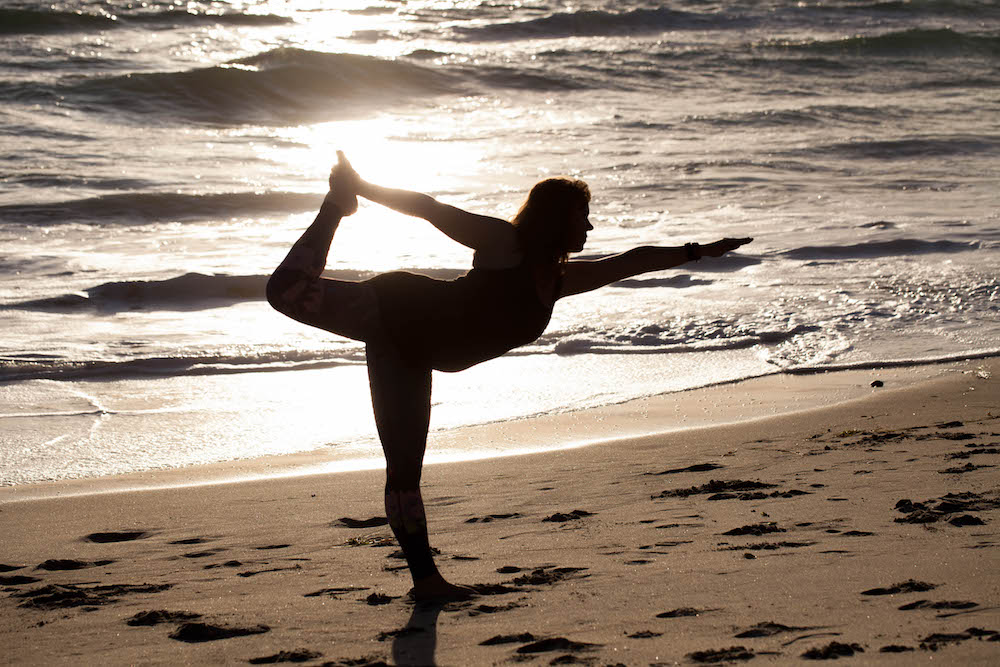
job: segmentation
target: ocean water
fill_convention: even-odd
[[[597,257],[641,244],[675,245],[730,236],[755,237],[740,253],[636,278],[558,303],[549,329],[536,343],[461,374],[435,374],[434,430],[581,408],[763,375],[980,358],[1000,352],[1000,5],[976,0],[575,2],[432,1],[44,2],[13,0],[0,13],[0,485],[97,476],[323,448],[356,465],[378,461],[361,345],[298,325],[270,310],[261,297],[266,277],[311,220],[337,148],[371,181],[421,191],[471,210],[509,218],[538,179],[568,173],[591,183],[594,230],[583,257]],[[364,203],[336,234],[329,274],[354,279],[398,268],[456,277],[472,256],[425,224]]]

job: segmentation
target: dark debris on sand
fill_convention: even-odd
[[[755,654],[747,648],[740,646],[735,646],[723,649],[699,651],[688,654],[688,658],[694,662],[698,663],[709,664],[739,661],[747,661],[754,658]]]
[[[588,569],[581,567],[556,567],[546,566],[534,569],[531,573],[514,578],[510,583],[521,586],[528,586],[552,584],[570,578],[584,578],[590,575],[578,574]]]
[[[711,610],[701,610],[689,607],[682,607],[655,615],[658,618],[669,618],[694,617]]]
[[[963,466],[957,466],[939,471],[940,474],[962,474],[982,469],[986,469],[996,467],[992,465],[975,465],[971,463],[968,463]]]
[[[535,641],[520,647],[515,651],[520,654],[530,654],[555,651],[568,651],[575,652],[592,650],[601,646],[600,644],[574,641],[563,637],[555,637]]]
[[[530,633],[520,633],[522,634],[506,635],[497,635],[481,642],[480,643],[481,646],[502,645],[502,644],[517,643],[534,642],[537,638]]]
[[[153,626],[165,623],[173,623],[191,621],[201,618],[200,614],[182,611],[154,610],[139,612],[127,620],[126,624],[130,626]]]
[[[783,633],[800,631],[810,629],[806,627],[786,626],[782,624],[771,622],[761,622],[735,635],[736,638],[751,638],[768,637]]]
[[[168,636],[172,639],[188,643],[198,643],[266,633],[271,630],[267,625],[244,626],[221,626],[199,622],[188,622],[183,624]]]
[[[467,612],[468,616],[473,617],[488,614],[497,613],[523,607],[523,604],[515,602],[510,602],[503,605],[489,605],[481,604],[476,606]]]
[[[659,472],[649,472],[643,474],[645,475],[658,476],[683,473],[688,472],[707,472],[724,468],[724,466],[716,463],[705,463],[703,464],[696,464],[681,468],[670,469]]]
[[[914,648],[900,645],[888,645],[881,648],[880,651],[882,653],[900,653],[914,651]]]
[[[566,522],[581,519],[581,518],[594,515],[593,513],[583,510],[577,509],[567,513],[556,513],[541,520],[544,522]]]
[[[648,630],[643,630],[645,631],[640,631],[629,634],[626,634],[627,637],[633,639],[640,639],[660,637],[664,633]]]
[[[514,518],[518,518],[522,516],[520,513],[514,512],[516,513],[498,514],[493,514],[481,517],[473,517],[466,520],[465,523],[488,523],[497,520],[509,519]]]
[[[26,599],[18,606],[47,610],[85,606],[98,606],[112,604],[118,602],[121,596],[131,594],[156,593],[172,588],[172,584],[112,585],[104,585],[86,586],[70,584],[61,585],[53,584],[39,588],[15,594],[14,597]]]
[[[740,536],[746,535],[759,536],[772,533],[780,533],[787,532],[785,529],[778,527],[775,522],[763,522],[761,523],[747,525],[724,532],[723,535]]]
[[[976,522],[969,522],[967,518],[955,516],[971,512],[987,511],[1000,508],[1000,499],[990,497],[972,492],[961,492],[959,493],[949,493],[937,499],[932,499],[920,502],[914,502],[908,499],[900,499],[895,506],[896,510],[907,516],[895,519],[895,523],[905,523],[924,524],[933,523],[943,520],[958,526],[967,525],[983,525],[981,518]]]
[[[314,597],[327,596],[337,598],[341,595],[349,593],[355,593],[361,591],[369,590],[369,587],[348,586],[346,587],[325,588],[314,592],[304,594],[303,597]]]
[[[473,584],[469,586],[479,595],[499,595],[522,592],[519,588],[514,588],[500,584]]]
[[[892,595],[904,593],[920,592],[924,592],[935,589],[938,585],[910,579],[906,581],[894,584],[888,587],[882,587],[869,589],[862,592],[863,595],[881,596],[882,595]]]
[[[97,532],[89,534],[83,538],[86,541],[97,543],[112,543],[142,539],[150,536],[152,533],[145,531],[118,531],[116,532]]]
[[[291,651],[281,651],[275,655],[249,659],[249,664],[273,664],[285,662],[299,663],[321,658],[323,654],[318,652],[311,651],[304,649],[299,649]]]
[[[652,499],[665,498],[684,498],[694,495],[700,495],[757,491],[764,489],[777,488],[776,484],[742,480],[711,480],[704,484],[681,489],[667,490],[651,497]]]
[[[330,524],[335,527],[345,527],[355,529],[376,527],[388,525],[388,519],[385,517],[374,517],[367,519],[355,519],[348,517],[342,517]]]
[[[941,647],[948,644],[966,641],[974,638],[985,641],[996,642],[1000,641],[1000,632],[992,630],[988,630],[972,627],[960,633],[934,633],[920,640],[919,648],[928,651],[936,651]]]
[[[400,637],[404,637],[428,632],[425,628],[413,626],[409,626],[396,630],[380,632],[375,639],[381,642]]]
[[[978,603],[967,601],[942,601],[934,602],[927,600],[919,600],[914,602],[902,605],[898,609],[904,611],[922,609],[941,610],[959,610],[970,609],[979,606]]]
[[[371,606],[374,606],[390,604],[395,598],[394,597],[378,593],[372,593],[364,599],[367,604]]]
[[[811,660],[821,660],[838,659],[841,657],[849,657],[859,653],[863,653],[864,649],[857,643],[847,644],[834,641],[822,648],[813,648],[808,650],[802,654],[803,658]]]
[[[352,659],[346,658],[322,663],[320,667],[392,667],[378,656],[371,656]]]
[[[782,541],[778,542],[765,542],[731,546],[720,546],[717,550],[724,551],[750,551],[765,550],[770,551],[782,548],[798,548],[812,546],[817,543],[811,541],[805,542],[799,542]]]
[[[72,559],[49,559],[35,567],[36,570],[56,571],[66,571],[82,569],[98,566],[102,566],[111,564],[115,562],[114,560],[87,561],[83,561]]]

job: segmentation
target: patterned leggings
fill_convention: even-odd
[[[315,221],[295,244],[267,283],[267,299],[276,310],[302,323],[366,343],[369,378],[376,424],[386,460],[385,508],[389,524],[406,557],[414,581],[438,574],[429,544],[425,511],[419,488],[430,417],[431,393],[431,368],[413,364],[402,357],[383,329],[375,289],[368,283],[326,279],[321,277],[333,238],[341,217],[336,207],[325,203]]]

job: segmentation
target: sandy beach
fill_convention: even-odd
[[[634,437],[619,425],[637,417],[626,404],[613,416],[587,411],[543,424],[533,420],[479,428],[475,437],[540,438],[563,427],[594,432],[595,445],[552,452],[428,466],[423,481],[433,545],[446,578],[476,586],[483,594],[471,602],[416,606],[407,600],[408,576],[383,518],[381,470],[267,477],[273,463],[257,463],[262,479],[171,488],[196,469],[144,477],[167,488],[125,491],[106,480],[0,490],[0,523],[4,532],[0,568],[0,643],[5,664],[260,664],[286,662],[341,665],[625,664],[784,663],[840,657],[862,664],[996,664],[1000,659],[1000,534],[998,530],[1000,439],[1000,361],[956,363],[926,382],[869,387],[878,371],[796,377],[765,402],[784,405],[834,382],[855,388],[852,399],[773,416],[753,403],[765,400],[760,384],[745,383],[647,400],[642,418],[692,409],[705,414],[684,430]]]

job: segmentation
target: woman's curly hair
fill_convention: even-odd
[[[568,223],[569,214],[574,207],[589,205],[591,195],[588,185],[582,180],[565,177],[553,177],[538,182],[533,188],[512,221],[516,229],[520,248],[530,258],[537,261],[564,262],[568,255],[570,229]]]

